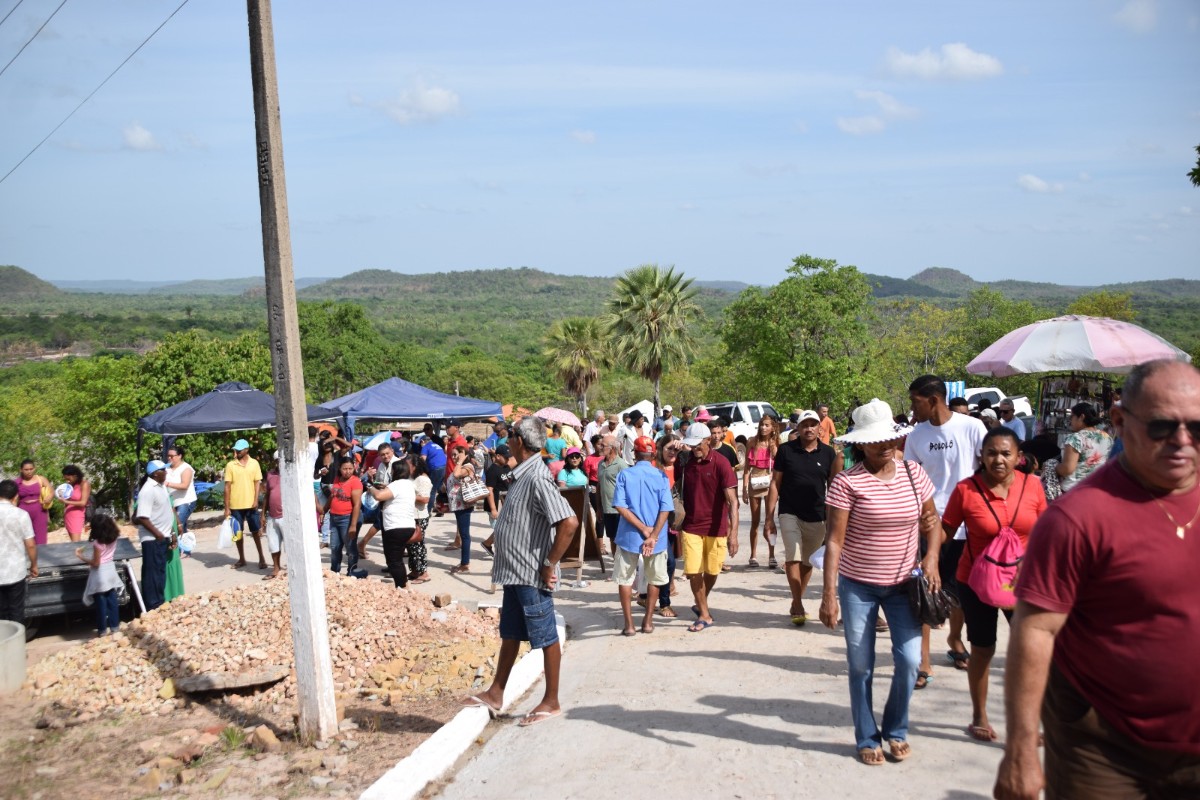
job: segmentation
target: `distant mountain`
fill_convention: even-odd
[[[20,297],[24,299],[30,299],[42,296],[59,296],[63,294],[62,290],[21,268],[11,265],[0,265],[0,293],[9,297]]]
[[[969,276],[955,269],[930,267],[908,279],[914,283],[933,289],[945,295],[952,296],[960,296],[970,293],[982,285]]]
[[[917,282],[913,279],[902,279],[867,273],[863,274],[873,287],[873,295],[878,298],[919,297],[947,297],[946,293],[932,287]]]
[[[716,291],[727,292],[733,294],[739,294],[752,285],[746,283],[735,281],[702,281],[698,280],[693,282],[693,286],[699,289],[710,289]]]
[[[263,278],[240,278],[236,279],[216,279],[184,281],[172,280],[155,281],[133,280],[56,280],[51,282],[54,286],[71,293],[97,293],[130,295],[145,294],[168,295],[204,295],[219,296],[243,294],[257,289],[262,292]],[[298,289],[321,283],[330,279],[322,278],[297,278],[296,283]]]

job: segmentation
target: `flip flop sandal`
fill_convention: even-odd
[[[561,715],[561,710],[553,711],[532,711],[525,715],[518,724],[519,727],[529,727],[552,719]]]
[[[804,626],[809,619],[807,615],[800,614],[802,615],[791,615],[791,624],[798,627],[800,626]]]
[[[751,568],[757,568],[761,565],[759,563],[755,558],[751,558],[748,562],[747,566]]]
[[[688,632],[701,632],[715,624],[715,621],[706,621],[698,619],[688,628]]]
[[[924,671],[919,671],[917,679],[914,686],[915,691],[926,688],[933,679],[933,675]]]
[[[461,565],[453,567],[449,570],[450,573],[455,575],[460,574],[470,574],[469,566],[465,565]]]
[[[995,742],[998,738],[994,730],[991,726],[979,726],[971,724],[965,728],[965,732],[973,739],[984,742]]]
[[[500,709],[494,706],[477,696],[469,696],[461,702],[464,707],[482,707],[487,709],[490,718],[495,719],[500,713]]]
[[[622,629],[622,635],[626,637],[633,637],[637,635],[636,629]]]
[[[893,760],[900,762],[905,760],[912,755],[912,749],[908,742],[904,740],[888,740],[889,750],[889,754]]]
[[[660,607],[656,613],[666,618],[677,618],[677,613],[670,607]]]
[[[858,751],[858,757],[861,763],[870,766],[880,766],[885,764],[885,760],[882,748],[860,748]]]
[[[960,670],[967,670],[969,666],[969,653],[962,651],[948,650],[947,655],[955,667]]]
[[[769,568],[773,570],[778,568],[778,562],[776,558],[770,558],[768,564]]]

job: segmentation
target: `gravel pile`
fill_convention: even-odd
[[[292,705],[296,690],[287,581],[282,579],[198,595],[181,597],[123,627],[121,632],[48,657],[31,669],[28,684],[33,695],[87,717],[111,710],[148,714],[168,713],[185,703],[174,682],[202,675],[236,681],[245,675],[287,670],[287,677],[270,685],[241,689],[222,695],[223,702],[250,707]],[[474,614],[456,606],[435,610],[431,597],[418,591],[399,591],[389,583],[343,577],[325,572],[325,587],[335,688],[342,698],[376,696],[395,705],[411,694],[433,695],[470,688],[490,677],[498,641],[494,608]]]

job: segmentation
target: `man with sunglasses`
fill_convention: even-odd
[[[1031,534],[1016,589],[1018,603],[1011,627],[1006,679],[1007,741],[995,788],[996,798],[1035,798],[1044,784],[1047,798],[1200,797],[1200,684],[1189,671],[1200,659],[1200,482],[1200,372],[1183,362],[1157,361],[1137,366],[1126,379],[1122,404],[1111,409],[1112,422],[1125,441],[1125,450],[1048,508]],[[1038,761],[1039,713],[1045,737],[1045,770]]]

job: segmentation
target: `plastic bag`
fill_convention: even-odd
[[[823,544],[812,553],[809,559],[809,564],[814,568],[824,570],[824,565],[826,549]]]
[[[178,543],[180,550],[183,554],[190,554],[194,549],[196,545],[196,536],[190,531],[188,531],[179,536]]]
[[[231,518],[226,518],[222,523],[219,529],[217,544],[218,549],[226,549],[232,546],[234,541],[234,534],[236,525],[236,521]]]

